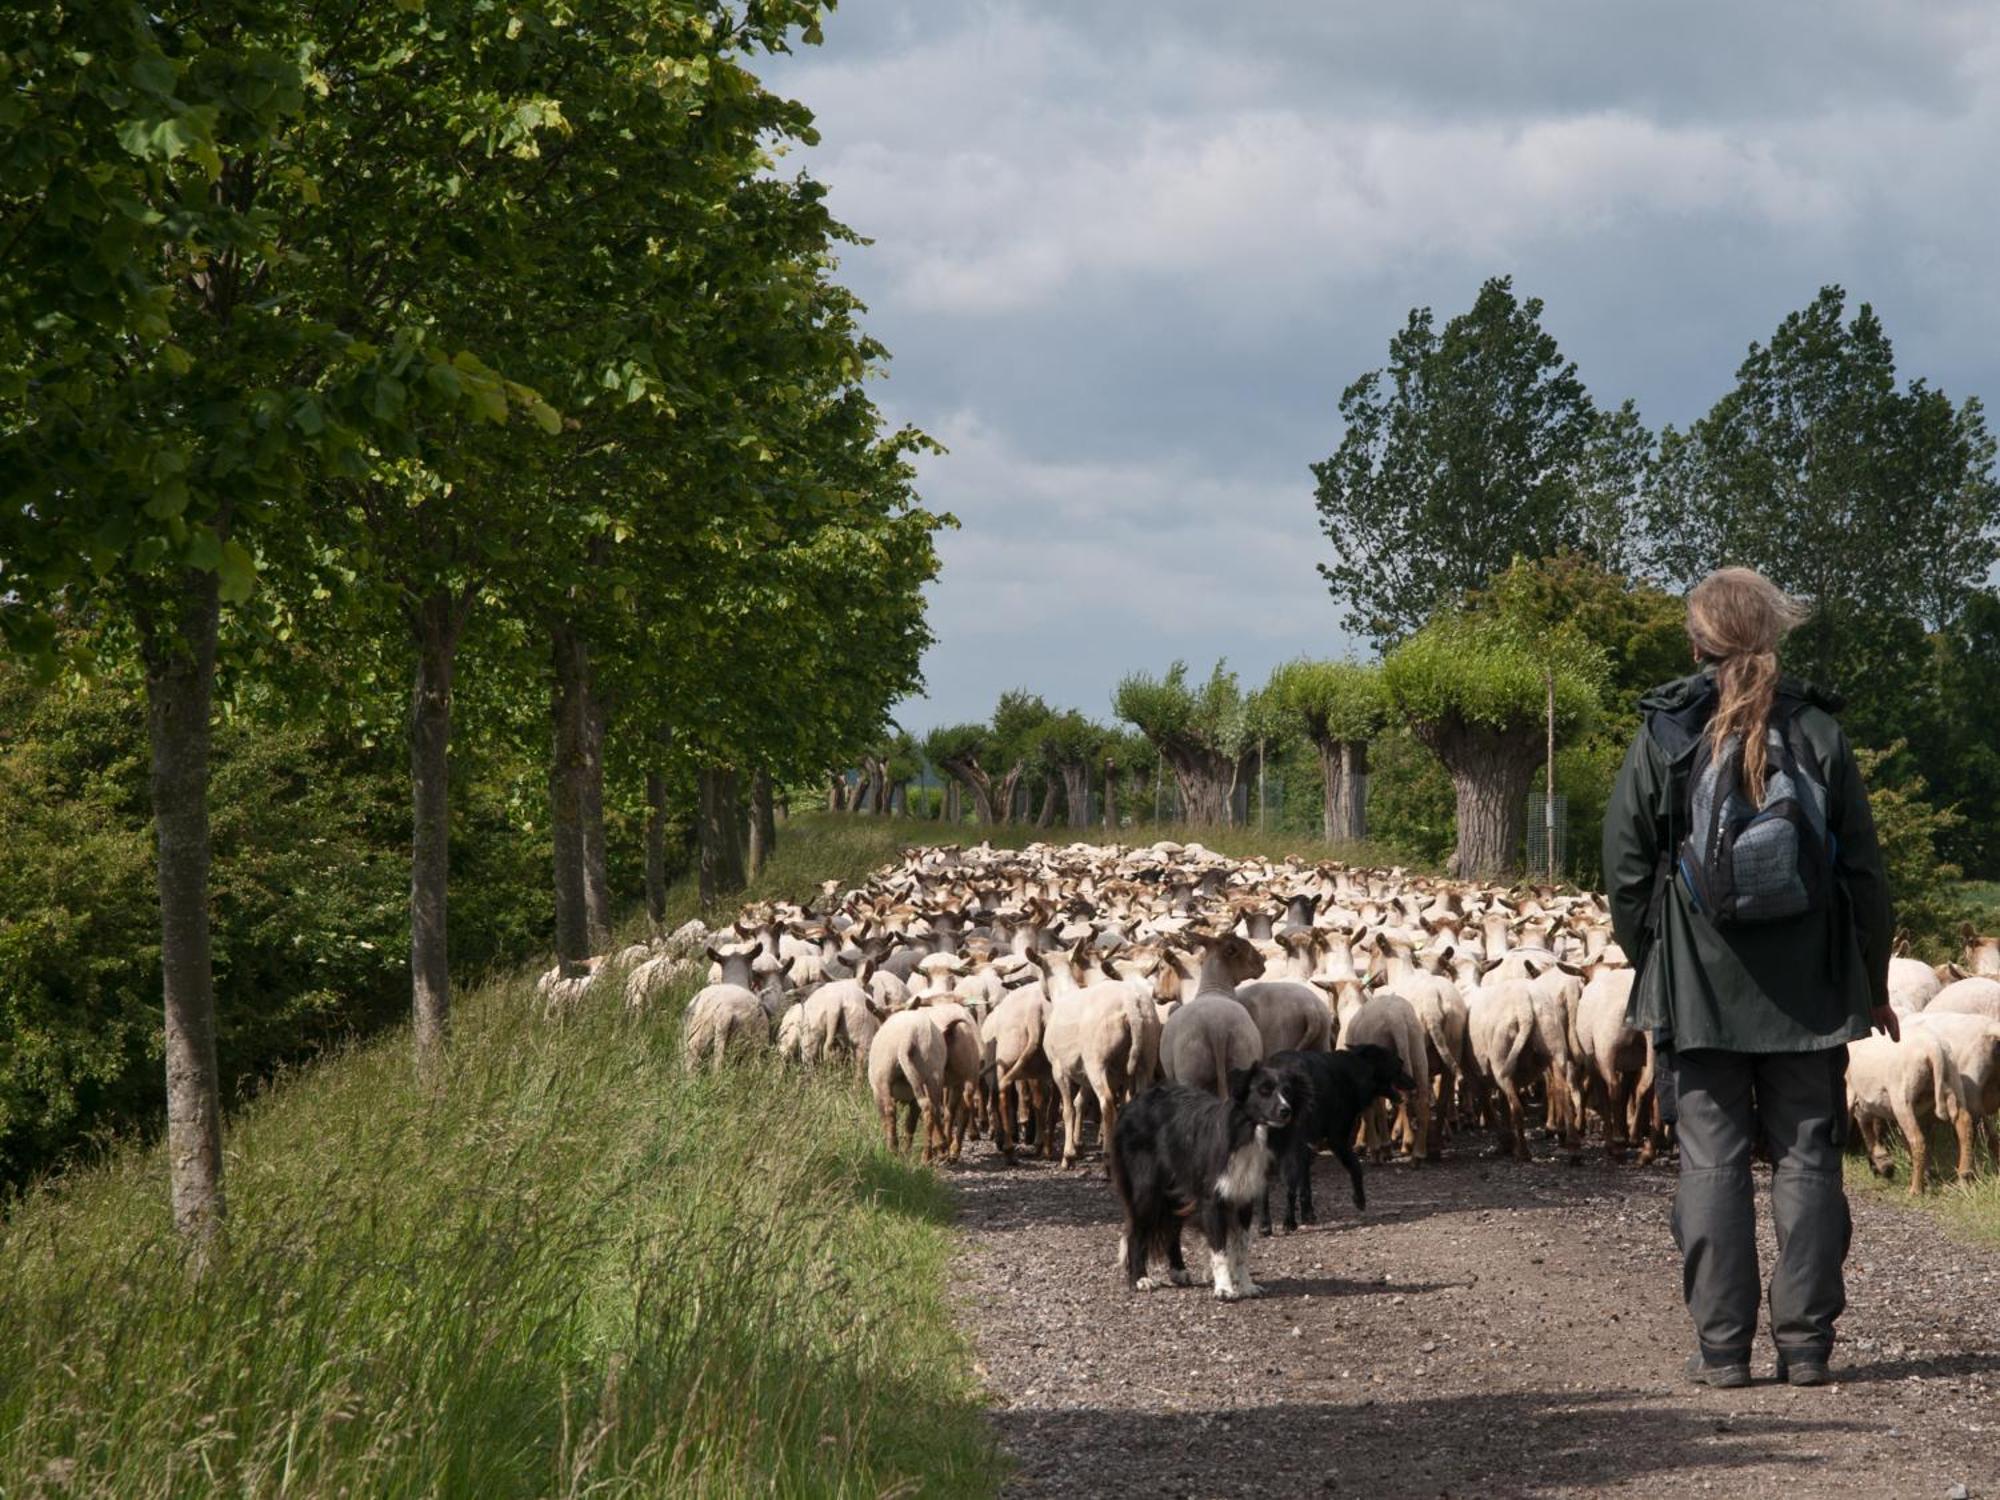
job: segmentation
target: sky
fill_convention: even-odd
[[[926,693],[894,711],[905,729],[987,717],[999,692],[1017,685],[1106,721],[1119,678],[1186,658],[1199,676],[1221,657],[1253,687],[1281,660],[1357,652],[1314,565],[1331,556],[1313,505],[1310,465],[1338,447],[1340,391],[1386,359],[1388,341],[1416,305],[1450,318],[1495,274],[1547,304],[1542,318],[1601,405],[1633,397],[1650,426],[1696,419],[1728,388],[1747,349],[1829,282],[1874,305],[1896,345],[1899,369],[1960,397],[2000,395],[2000,191],[2000,5],[1840,0],[1649,4],[1610,0],[842,0],[818,46],[759,66],[766,83],[813,109],[822,140],[781,163],[826,182],[834,214],[873,243],[845,251],[840,268],[894,359],[875,396],[893,421],[916,423],[948,449],[920,466],[924,502],[957,515],[930,598]]]

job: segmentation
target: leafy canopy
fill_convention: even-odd
[[[1469,728],[1504,734],[1537,732],[1545,722],[1547,695],[1545,671],[1554,671],[1557,734],[1568,737],[1588,729],[1597,716],[1607,666],[1601,651],[1572,630],[1536,638],[1507,620],[1449,612],[1438,617],[1384,658],[1381,681],[1392,715],[1414,730]]]
[[[1412,309],[1406,327],[1391,340],[1389,367],[1361,375],[1341,395],[1344,436],[1332,457],[1313,466],[1317,506],[1335,558],[1319,566],[1350,627],[1381,646],[1411,633],[1439,607],[1454,607],[1519,555],[1538,557],[1578,548],[1613,566],[1623,553],[1624,519],[1651,443],[1631,404],[1602,413],[1541,323],[1540,299],[1517,300],[1509,278],[1493,278],[1482,287],[1472,308],[1437,330],[1430,308]]]

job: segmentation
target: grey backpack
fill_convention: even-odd
[[[1743,785],[1741,736],[1728,736],[1717,750],[1702,733],[1688,771],[1686,833],[1676,853],[1678,875],[1697,910],[1719,927],[1783,921],[1828,908],[1835,894],[1836,840],[1829,827],[1827,785],[1811,751],[1799,738],[1795,713],[1766,727],[1766,782],[1761,799],[1752,804]]]

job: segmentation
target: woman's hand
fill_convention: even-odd
[[[1900,1024],[1897,1012],[1890,1005],[1874,1006],[1871,1011],[1871,1031],[1885,1032],[1892,1041],[1900,1041]]]

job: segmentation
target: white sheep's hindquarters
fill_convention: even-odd
[[[1213,1295],[1226,1302],[1261,1294],[1246,1265],[1250,1216],[1262,1196],[1271,1161],[1269,1133],[1292,1122],[1292,1106],[1279,1073],[1259,1063],[1230,1073],[1227,1099],[1180,1084],[1164,1084],[1139,1097],[1119,1118],[1113,1134],[1109,1162],[1112,1185],[1125,1214],[1120,1244],[1129,1287],[1146,1291],[1160,1284],[1148,1272],[1153,1258],[1164,1257],[1172,1283],[1186,1284],[1187,1274],[1181,1250],[1182,1224],[1188,1217],[1198,1219],[1209,1246]]]

